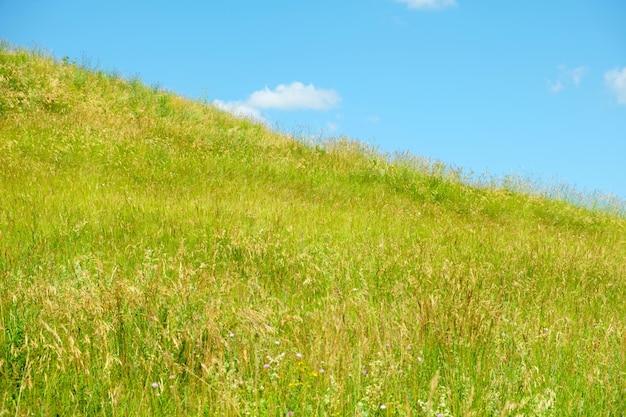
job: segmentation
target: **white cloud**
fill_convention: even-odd
[[[548,87],[551,92],[555,94],[559,93],[567,87],[565,86],[571,86],[572,84],[577,87],[580,85],[583,79],[589,72],[589,68],[586,66],[581,66],[571,69],[564,65],[559,65],[558,68],[559,75],[556,81],[548,80]]]
[[[556,94],[560,92],[564,87],[561,81],[559,80],[557,80],[557,81],[553,83],[554,82],[549,81],[548,84],[549,87],[551,92]]]
[[[403,3],[407,5],[409,9],[432,10],[440,10],[449,7],[454,6],[457,4],[455,0],[395,0],[396,2]]]
[[[339,129],[339,125],[335,123],[331,122],[328,122],[327,121],[326,126],[329,131],[329,132],[334,133],[338,131]]]
[[[586,66],[582,66],[578,67],[568,71],[568,75],[577,87],[579,85],[584,75],[585,76],[588,72],[588,67]]]
[[[243,102],[236,101],[232,102],[225,102],[218,100],[214,100],[213,105],[220,109],[228,112],[238,117],[251,118],[263,122],[265,122],[264,118],[263,118],[259,109],[250,106]]]
[[[299,82],[294,82],[290,85],[279,85],[275,90],[265,89],[252,93],[246,102],[249,106],[260,109],[302,110],[327,110],[334,107],[342,100],[334,90],[321,89],[317,89],[313,84],[305,85]]]
[[[337,106],[341,102],[341,97],[333,90],[316,88],[313,84],[305,85],[299,82],[294,82],[290,85],[279,85],[273,90],[267,88],[254,92],[244,101],[239,101],[225,102],[218,100],[213,101],[213,105],[234,115],[240,117],[249,117],[260,121],[265,122],[262,114],[262,110],[272,109],[285,110],[327,110]]]
[[[611,90],[617,97],[617,103],[626,105],[626,66],[620,70],[618,69],[614,69],[609,71],[604,74],[605,81]]]

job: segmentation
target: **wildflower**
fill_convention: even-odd
[[[407,348],[407,350],[412,350],[412,349],[411,345],[408,345]]]
[[[274,343],[277,345],[281,344],[280,343],[279,339],[278,341],[277,339]]]
[[[368,375],[368,370],[366,369],[363,370],[363,375]]]
[[[288,411],[286,415],[289,416],[293,416],[294,414],[294,412],[292,411]]]
[[[324,369],[320,369],[319,372],[319,374],[324,374],[325,372],[325,370]]]
[[[423,362],[423,358],[420,356],[417,357],[418,362]]]
[[[384,404],[383,403],[380,407],[381,410],[386,410],[387,406]]]
[[[156,388],[160,387],[159,386],[158,382],[153,382],[151,385],[151,387],[156,389]]]
[[[268,369],[270,368],[270,364],[268,363],[267,363],[263,365],[264,369]]]
[[[302,359],[302,354],[300,353],[296,353],[296,356],[298,359]]]
[[[170,375],[169,378],[170,380],[174,380],[175,378],[175,376],[174,375]]]
[[[234,333],[230,332],[229,335],[230,338],[233,338],[235,336]]]

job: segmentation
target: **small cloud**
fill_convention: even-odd
[[[559,73],[558,77],[556,81],[549,80],[548,83],[549,90],[553,93],[556,94],[560,92],[565,89],[567,85],[571,85],[572,84],[577,87],[581,84],[583,78],[588,74],[589,70],[587,66],[581,66],[571,69],[564,65],[559,65],[558,68]]]
[[[376,124],[380,122],[380,118],[378,116],[372,115],[374,116],[368,116],[366,119],[367,122],[371,123]]]
[[[555,94],[559,93],[564,87],[561,81],[559,80],[557,80],[557,81],[553,83],[554,82],[549,81],[548,84],[550,91]]]
[[[323,89],[317,89],[313,84],[305,85],[299,82],[294,82],[290,85],[280,85],[273,90],[266,88],[262,90],[252,93],[246,102],[250,106],[255,108],[264,109],[297,110],[327,110],[331,108],[336,107],[341,100],[340,96],[333,90]]]
[[[228,112],[238,117],[251,118],[262,122],[266,122],[265,121],[261,114],[259,110],[246,104],[246,103],[238,101],[228,102],[224,102],[220,100],[214,100],[213,105],[220,109]]]
[[[578,67],[568,71],[569,76],[576,86],[580,86],[579,85],[582,79],[588,72],[588,67],[586,66],[580,66]]]
[[[604,78],[606,83],[612,92],[612,93],[616,95],[618,104],[622,104],[626,105],[626,67],[619,69],[615,69],[608,71],[604,74]]]
[[[449,7],[456,6],[456,0],[394,0],[397,2],[406,4],[409,9],[426,10],[441,10]]]
[[[313,84],[305,85],[299,82],[294,82],[290,85],[279,85],[273,90],[266,88],[254,92],[244,101],[240,101],[224,102],[220,100],[214,100],[213,105],[234,115],[240,117],[246,117],[265,122],[265,120],[262,114],[262,110],[274,109],[281,110],[327,110],[337,106],[340,102],[341,98],[334,90],[326,89],[318,89]]]
[[[335,123],[331,122],[327,122],[326,125],[327,128],[329,132],[334,133],[338,131],[339,129],[339,125]]]

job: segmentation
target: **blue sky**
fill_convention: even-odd
[[[508,0],[336,0],[296,1],[292,0],[240,1],[127,1],[88,2],[73,0],[0,0],[0,36],[11,44],[44,49],[62,57],[158,85],[188,97],[206,100],[236,113],[252,115],[277,128],[302,135],[345,135],[378,147],[382,152],[406,151],[480,174],[486,171],[494,175],[519,174],[542,178],[545,182],[566,182],[586,192],[597,190],[626,199],[626,4],[623,0]]]

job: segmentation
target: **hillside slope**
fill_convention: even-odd
[[[621,415],[626,413],[626,220],[610,214],[502,190],[473,188],[416,157],[393,161],[347,139],[310,146],[215,109],[142,84],[2,44],[0,56],[0,414],[25,415],[429,415]]]

